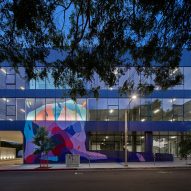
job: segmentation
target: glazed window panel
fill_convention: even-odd
[[[97,119],[97,102],[96,98],[88,98],[87,101],[87,120],[92,121],[96,121]]]
[[[7,70],[6,72],[6,67],[1,67],[0,70],[0,81],[1,81],[0,85],[0,89],[5,89],[6,87],[6,76]]]
[[[25,100],[25,104],[26,116],[26,120],[35,120],[36,114],[35,115],[36,111],[36,100],[33,98],[26,98]]]
[[[101,99],[98,99],[97,104],[97,120],[100,121],[107,121],[108,119],[108,110],[107,99],[103,98],[99,98]]]
[[[116,98],[108,98],[108,121],[118,121],[119,119],[119,100]]]
[[[14,75],[15,73],[15,72],[14,68],[10,67],[6,67],[7,73],[9,75]]]
[[[141,101],[140,110],[141,117],[141,121],[151,121],[152,111],[151,112],[152,104],[152,100],[150,99],[143,99],[142,97]]]
[[[175,134],[171,136],[169,136],[169,153],[173,154],[175,157],[177,155],[178,147],[178,142],[176,134]]]
[[[142,85],[143,84],[154,84],[153,78],[154,79],[155,79],[155,75],[153,74],[150,76],[151,75],[147,76],[146,76],[144,72],[141,72],[140,77]],[[152,70],[154,69],[150,67],[146,67],[146,69],[144,66],[143,71],[145,71],[145,69],[148,73],[151,72],[149,73],[153,73]]]
[[[46,99],[46,112],[45,110],[46,120],[49,121],[55,121],[56,117],[54,116],[56,116],[56,112],[55,99]]]
[[[118,105],[108,105],[108,121],[118,121],[119,119],[119,111],[118,113],[119,110]]]
[[[56,110],[55,112],[57,113],[55,115],[56,121],[63,121],[68,120],[66,117],[66,101],[65,103],[66,99],[62,98],[64,99],[60,98],[61,99],[57,98],[56,101],[56,106],[55,104]]]
[[[163,103],[161,99],[152,99],[152,106],[151,104],[152,112],[152,121],[161,121],[163,118],[163,111],[162,106],[163,108],[162,103]]]
[[[184,121],[191,121],[191,99],[184,99]]]
[[[55,89],[54,80],[51,74],[52,73],[48,73],[46,80],[46,89]]]
[[[180,67],[176,68],[174,70],[170,71],[172,75],[173,74],[183,74],[184,76],[184,68],[183,67]],[[184,86],[184,81],[183,79],[180,83],[170,88],[170,89],[177,90],[183,90]]]
[[[137,86],[140,82],[141,78],[139,74],[137,72],[135,67],[131,67],[128,72],[128,78],[129,80],[134,82],[135,86]]]
[[[64,104],[66,104],[64,110],[64,111],[66,114],[66,121],[76,121],[77,119],[77,106],[76,102],[70,99],[66,99],[66,103]]]
[[[23,99],[17,98],[16,102],[17,100],[17,120],[25,120],[25,112],[26,114],[25,105],[25,99]]]
[[[16,106],[16,98],[7,98],[7,105]]]
[[[25,73],[25,69],[23,67],[19,67],[18,70],[19,70],[19,74],[16,74],[16,89],[20,89],[23,90],[27,87],[28,88],[26,85],[27,83],[27,79]]]
[[[41,121],[46,119],[46,108],[45,99],[43,98],[37,98],[36,101],[36,121]]]
[[[36,89],[36,81],[33,79],[29,81],[29,89]]]
[[[158,136],[153,136],[153,153],[160,153],[160,137]]]
[[[172,104],[173,110],[173,121],[182,121],[183,119],[183,99],[174,99],[172,100],[173,106]]]
[[[77,99],[76,102],[76,111],[77,121],[86,121],[87,111],[87,103],[86,99],[84,99],[80,98],[82,99]]]
[[[130,101],[128,98],[129,107],[128,105],[129,111],[129,120],[132,121],[139,121],[140,119],[140,98],[135,98],[137,99]]]
[[[6,105],[7,99],[5,98],[0,98],[0,105],[1,103],[0,112],[0,120],[6,120]]]
[[[15,76],[14,74],[7,74],[6,77],[6,84],[9,85],[15,85],[16,81]]]
[[[169,151],[169,143],[168,136],[160,136],[159,142],[160,148],[160,153],[168,153]]]
[[[46,89],[46,80],[44,77],[43,79],[39,78],[37,79],[36,80],[36,89]],[[37,67],[35,70],[35,71],[38,75],[45,69],[42,67]]]
[[[190,76],[191,72],[191,67],[184,67],[184,89],[186,90],[190,90],[191,88],[191,84],[190,86],[191,82],[191,74]]]
[[[124,121],[125,119],[125,110],[129,109],[128,108],[127,98],[119,98],[119,121]]]
[[[166,121],[173,121],[173,106],[172,108],[173,99],[163,99],[163,120]]]
[[[13,105],[7,105],[6,115],[9,116],[15,116],[16,114],[16,107]]]

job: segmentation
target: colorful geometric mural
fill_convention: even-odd
[[[39,156],[34,154],[34,152],[36,147],[33,143],[33,138],[36,133],[36,130],[41,126],[45,127],[48,131],[50,137],[54,143],[55,147],[52,151],[48,153],[48,159],[55,162],[63,162],[65,159],[65,154],[69,153],[74,154],[79,154],[80,156],[90,160],[107,159],[106,155],[99,153],[87,151],[85,144],[86,139],[86,135],[84,127],[85,123],[86,115],[86,109],[83,104],[76,104],[73,100],[69,100],[65,102],[60,102],[56,104],[49,104],[43,105],[35,110],[28,113],[27,118],[25,125],[24,131],[25,141],[25,146],[24,157],[25,163],[32,163],[39,162]],[[44,112],[46,116],[46,120],[40,121],[44,116]],[[36,121],[35,118],[35,112],[36,114]],[[44,110],[46,106],[46,111]]]

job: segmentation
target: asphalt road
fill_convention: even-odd
[[[152,169],[153,170],[112,170],[90,171],[52,171],[35,171],[23,172],[19,171],[13,172],[4,172],[0,171],[0,191],[75,191],[117,191],[181,191],[191,191],[191,169],[160,169],[156,170]]]

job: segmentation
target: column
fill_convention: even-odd
[[[147,152],[152,153],[153,143],[153,139],[152,132],[150,131],[146,132],[145,133],[145,152]]]
[[[137,135],[136,131],[133,131],[132,134],[132,152],[136,152],[137,151],[136,147],[136,143]]]

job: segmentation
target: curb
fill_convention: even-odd
[[[162,167],[157,166],[153,167],[135,167],[117,168],[47,168],[42,168],[24,169],[0,169],[0,172],[16,172],[14,171],[23,172],[45,172],[62,171],[94,171],[111,171],[117,170],[117,171],[121,170],[125,171],[134,170],[151,170],[168,169],[174,170],[177,169],[182,170],[184,169],[191,170],[191,166],[182,166]]]

